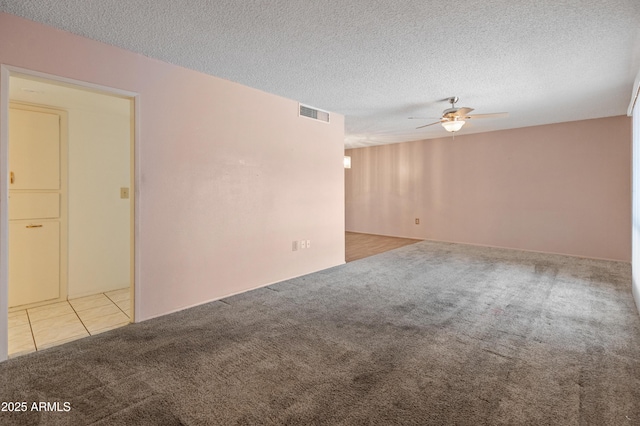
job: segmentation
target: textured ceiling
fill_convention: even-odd
[[[440,100],[453,95],[461,97],[458,105],[475,108],[474,114],[509,111],[509,118],[469,121],[460,134],[626,114],[634,79],[640,67],[640,2],[636,0],[544,0],[532,1],[472,0],[446,1],[342,0],[192,0],[179,2],[171,0],[0,0],[0,10],[156,58],[240,83],[346,116],[346,147],[353,147],[448,136],[441,126],[414,129],[431,121],[407,120],[409,116],[439,117],[448,104]]]

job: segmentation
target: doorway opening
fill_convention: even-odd
[[[135,94],[18,69],[3,67],[2,106],[2,142],[4,181],[0,202],[6,208],[0,208],[0,263],[1,267],[0,286],[5,302],[0,304],[0,335],[6,332],[6,349],[0,344],[0,360],[43,349],[122,326],[134,321],[135,235]]]

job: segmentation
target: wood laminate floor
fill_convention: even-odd
[[[356,260],[371,256],[418,242],[422,240],[415,239],[392,237],[378,235],[350,232],[346,232],[346,262],[350,262]]]

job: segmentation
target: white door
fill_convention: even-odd
[[[66,188],[61,158],[64,151],[61,135],[61,114],[53,110],[12,104],[9,114],[9,306],[13,307],[58,299],[67,294],[62,291],[61,268],[61,248],[66,227],[62,206]]]

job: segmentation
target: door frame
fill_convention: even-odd
[[[140,128],[139,124],[140,110],[140,95],[137,93],[45,73],[8,65],[0,64],[0,363],[8,358],[8,230],[9,226],[8,209],[9,182],[8,167],[8,148],[9,82],[11,76],[23,76],[47,80],[58,84],[74,86],[81,89],[93,91],[109,95],[127,98],[131,100],[131,107],[130,170],[130,258],[131,321],[136,323],[136,318],[140,308],[140,286],[138,285],[140,276],[139,260],[139,223],[140,217],[139,190],[140,165],[139,158],[139,144]]]

